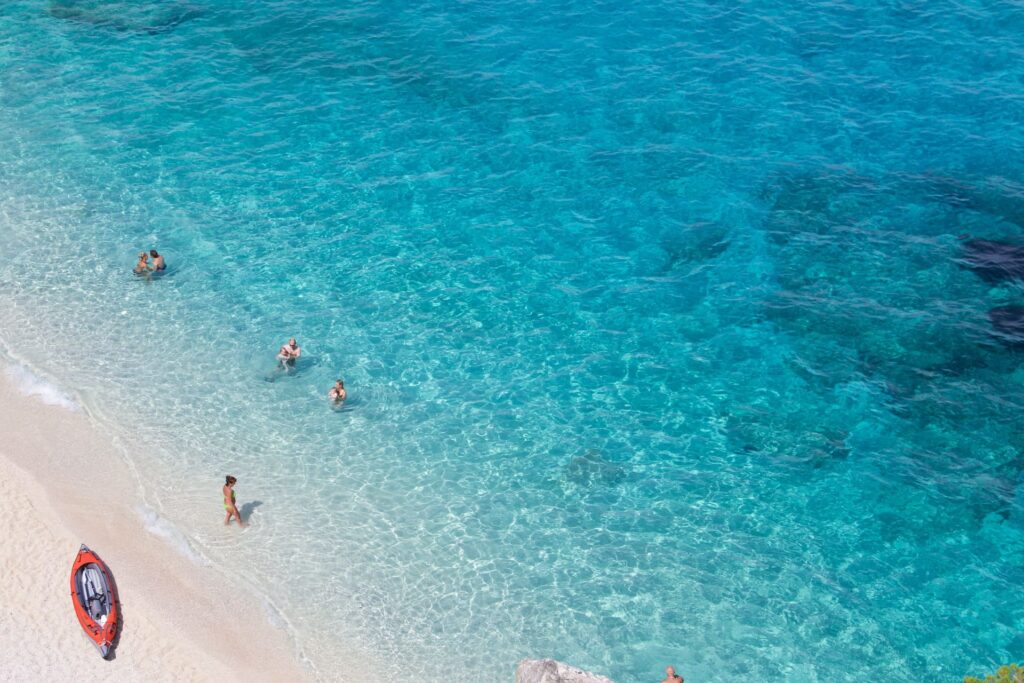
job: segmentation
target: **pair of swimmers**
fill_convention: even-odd
[[[136,275],[148,275],[154,272],[159,273],[166,270],[166,266],[164,258],[158,253],[156,249],[151,249],[148,254],[144,251],[139,253],[139,259],[133,270]],[[151,256],[153,260],[152,263],[148,262]]]
[[[295,366],[296,361],[301,355],[301,350],[295,338],[290,338],[288,342],[281,347],[276,357],[279,363],[279,367],[285,371]],[[341,379],[338,379],[328,393],[328,398],[336,405],[342,403],[347,397],[347,392]]]

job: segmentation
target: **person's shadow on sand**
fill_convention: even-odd
[[[241,519],[248,524],[250,518],[255,509],[264,503],[261,501],[257,500],[244,503],[243,505],[238,508]]]

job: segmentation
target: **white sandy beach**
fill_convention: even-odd
[[[232,584],[217,570],[197,564],[146,529],[137,511],[138,490],[127,465],[85,415],[20,394],[8,374],[0,371],[0,617],[0,681],[79,680],[154,681],[299,681],[313,678],[295,656],[286,631],[274,628],[258,598]],[[80,543],[85,542],[109,564],[117,584],[124,617],[120,641],[113,660],[104,662],[82,632],[70,604],[69,571]]]

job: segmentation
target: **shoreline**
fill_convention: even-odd
[[[313,680],[316,674],[299,660],[301,656],[287,630],[271,623],[273,609],[239,582],[175,548],[167,530],[145,504],[130,467],[81,408],[42,381],[40,392],[32,391],[21,376],[0,371],[0,466],[0,558],[4,574],[15,578],[0,584],[0,599],[7,607],[0,615],[0,669],[13,680],[66,679],[104,675],[123,680]],[[69,602],[67,582],[74,554],[84,541],[108,563],[117,583],[123,614],[120,642],[111,661],[102,661],[82,632]]]

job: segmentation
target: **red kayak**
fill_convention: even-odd
[[[111,651],[118,626],[119,607],[113,580],[106,564],[83,543],[73,565],[70,581],[72,600],[77,617],[86,634],[95,644],[105,659]]]

